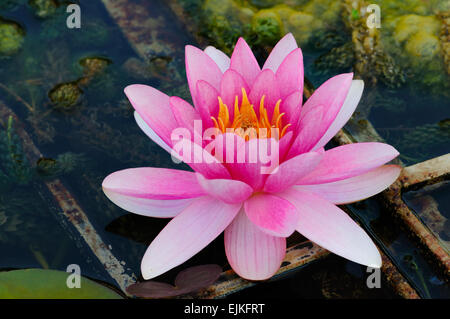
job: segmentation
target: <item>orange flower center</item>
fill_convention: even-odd
[[[228,106],[222,102],[221,97],[218,97],[219,103],[219,112],[217,117],[211,117],[216,128],[223,133],[231,131],[245,139],[246,141],[253,138],[268,138],[273,137],[278,139],[285,135],[287,129],[291,124],[283,125],[283,117],[286,113],[280,113],[280,109],[281,99],[277,101],[272,117],[271,121],[269,121],[267,110],[264,105],[265,96],[263,95],[260,101],[259,114],[259,120],[253,106],[248,99],[247,94],[244,88],[242,88],[242,99],[240,107],[239,106],[238,96],[235,97],[234,110],[234,115],[232,121],[231,120]]]

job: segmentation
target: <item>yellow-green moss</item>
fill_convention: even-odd
[[[382,16],[398,16],[407,14],[428,15],[433,14],[439,11],[445,11],[450,10],[450,1],[442,0],[429,0],[425,1],[421,0],[378,0],[376,3],[380,6],[381,10]]]
[[[409,38],[413,35],[420,31],[426,33],[434,35],[438,35],[440,30],[440,21],[434,16],[422,16],[411,14],[410,15],[400,16],[398,19],[394,20],[396,24],[393,36],[398,42],[402,42]]]
[[[434,35],[424,31],[419,31],[409,38],[405,46],[406,51],[411,55],[422,58],[431,58],[437,54],[440,50],[440,46],[438,37]]]
[[[285,32],[284,25],[280,17],[277,13],[272,10],[260,10],[253,16],[251,26],[252,24],[252,30],[257,36],[260,43],[267,44],[275,44],[279,39]]]
[[[58,8],[58,3],[54,0],[29,0],[29,4],[33,10],[36,16],[40,17],[41,18],[46,18],[51,16],[55,13],[57,8]]]
[[[18,52],[22,46],[24,41],[25,33],[21,26],[14,22],[0,18],[0,55],[8,55],[6,56],[12,55]]]

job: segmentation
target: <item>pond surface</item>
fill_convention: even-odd
[[[232,24],[221,25],[223,21],[217,18],[217,1],[178,1],[191,15],[184,18],[195,24],[196,34],[191,34],[179,23],[172,22],[175,16],[164,1],[146,1],[155,16],[154,32],[177,34],[172,46],[154,40],[155,48],[144,60],[134,50],[100,0],[81,1],[82,29],[69,29],[65,26],[67,14],[63,4],[48,9],[37,7],[33,1],[7,0],[0,3],[0,102],[17,114],[20,123],[2,121],[0,172],[2,176],[0,203],[0,269],[45,268],[65,270],[68,264],[80,264],[82,274],[94,279],[117,285],[76,232],[62,221],[60,209],[44,185],[46,181],[59,178],[82,207],[99,235],[123,264],[128,274],[140,278],[140,261],[148,245],[168,221],[129,214],[111,203],[100,190],[103,178],[112,172],[129,167],[150,166],[174,168],[187,168],[172,162],[169,155],[146,137],[135,124],[132,108],[123,93],[123,88],[129,84],[140,83],[151,85],[169,94],[189,99],[182,57],[185,44],[195,44],[199,37],[220,48],[234,42],[241,30],[234,24],[236,16],[248,25],[242,33],[255,43],[255,49],[261,62],[267,54],[267,47],[273,44],[272,33],[262,33],[260,18],[267,14],[288,15],[304,12],[306,18],[323,16],[321,24],[311,24],[307,39],[299,35],[309,27],[300,23],[285,23],[283,31],[292,31],[303,48],[306,78],[316,87],[329,77],[342,72],[353,71],[354,57],[336,66],[336,54],[351,54],[351,32],[345,22],[340,20],[345,8],[334,4],[327,10],[327,1],[289,1],[275,9],[282,1],[223,1],[223,13]],[[401,151],[401,158],[407,165],[450,152],[450,133],[448,76],[443,68],[442,55],[433,53],[426,58],[428,64],[442,66],[435,78],[425,82],[420,79],[420,71],[413,68],[418,59],[412,55],[401,56],[388,40],[386,46],[403,76],[397,75],[366,87],[357,118],[368,118],[382,137]],[[388,288],[373,292],[362,287],[366,278],[361,267],[336,256],[332,256],[285,279],[251,288],[243,296],[259,296],[266,285],[295,297],[392,297]],[[385,215],[374,199],[350,207],[355,215],[371,232],[423,297],[450,297],[449,289],[425,260],[417,248]],[[181,269],[198,264],[215,263],[227,268],[222,236],[197,255],[161,278],[170,282]],[[435,16],[434,9],[428,7],[419,12],[410,12],[404,8],[392,9],[393,1],[382,1],[388,10],[384,36],[388,39],[400,31],[395,28],[408,15]],[[23,127],[45,158],[35,162],[29,162],[20,146],[21,140],[16,133],[16,127]],[[448,187],[444,185],[436,199],[442,212],[448,217],[449,204]],[[439,234],[449,234],[449,222],[443,224]],[[414,34],[409,34],[399,43],[406,47]],[[305,285],[301,284],[310,272],[315,275]],[[202,13],[213,12],[208,19],[202,21]],[[345,282],[342,292],[334,289]],[[371,78],[372,74],[360,74],[364,78]],[[420,196],[407,194],[407,198]]]

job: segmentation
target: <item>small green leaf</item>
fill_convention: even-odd
[[[80,288],[68,288],[66,283],[68,276],[72,274],[61,271],[41,269],[27,269],[23,270],[17,270],[0,272],[0,299],[92,299],[121,299],[122,297],[111,289],[86,278],[81,277],[81,283]]]
[[[357,10],[353,8],[351,13],[352,19],[356,20],[360,18],[358,10]]]

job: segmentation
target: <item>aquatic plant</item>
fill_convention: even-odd
[[[20,185],[26,184],[32,179],[32,170],[24,152],[23,153],[21,142],[14,129],[14,120],[12,116],[9,116],[5,129],[0,132],[0,161],[1,159],[0,173],[3,184],[7,181],[9,183],[22,184]]]
[[[446,56],[449,42],[446,16],[449,8],[445,9],[443,2],[435,1],[424,2],[416,0],[407,1],[411,5],[396,4],[389,0],[384,0],[386,3],[384,9],[383,28],[381,28],[381,41],[385,50],[396,62],[402,69],[407,70],[408,82],[416,87],[424,87],[431,95],[448,95],[450,84],[448,80]]]
[[[80,101],[83,91],[79,87],[76,80],[75,82],[63,83],[59,84],[49,91],[49,96],[50,100],[56,109],[67,111],[72,110]]]
[[[124,90],[136,111],[135,116],[138,125],[153,141],[172,154],[173,158],[189,165],[195,172],[160,168],[132,168],[110,174],[103,182],[102,187],[107,197],[117,205],[131,212],[147,216],[169,218],[174,217],[151,243],[142,260],[141,270],[144,279],[151,279],[182,263],[200,251],[224,231],[226,255],[231,266],[241,277],[253,280],[263,280],[271,277],[279,268],[286,252],[286,238],[296,231],[325,248],[350,260],[373,267],[381,267],[381,256],[368,235],[343,211],[335,205],[357,201],[380,192],[392,183],[399,175],[400,167],[385,164],[397,156],[398,152],[390,145],[379,143],[358,143],[341,146],[325,151],[323,147],[347,121],[356,108],[363,91],[363,81],[353,79],[353,74],[340,74],[323,83],[302,106],[303,78],[303,56],[292,34],[287,34],[274,48],[261,69],[250,48],[243,38],[238,39],[231,58],[212,46],[203,51],[192,46],[186,46],[186,72],[194,106],[175,96],[170,97],[152,87],[144,85],[130,85]],[[271,155],[267,162],[256,154],[269,147]],[[171,138],[172,134],[183,136],[178,141]]]
[[[233,46],[241,35],[255,44],[255,49],[259,49],[273,46],[283,33],[292,32],[301,45],[306,46],[314,36],[334,27],[339,23],[341,5],[340,1],[324,0],[309,1],[305,0],[275,1],[206,0],[202,1],[188,0],[182,0],[181,2],[186,11],[192,16],[198,26],[199,34],[227,54],[231,54]]]
[[[51,16],[54,15],[57,10],[59,4],[57,0],[29,0],[29,4],[30,6],[33,10],[35,15],[41,18],[46,18]]]
[[[7,20],[0,17],[0,55],[8,56],[12,55],[16,53],[20,50],[22,46],[24,41],[25,33],[24,29],[17,23],[13,21]]]
[[[353,48],[354,62],[353,66],[355,73],[367,82],[374,84],[380,81],[390,88],[397,88],[405,83],[405,76],[403,71],[382,45],[380,31],[376,28],[367,28],[366,22],[369,15],[364,11],[367,7],[368,3],[362,0],[357,1],[347,0],[343,2],[344,9],[343,17],[348,29],[351,31]],[[352,54],[348,51],[347,55]]]
[[[0,242],[5,242],[8,240],[12,233],[16,233],[23,224],[23,220],[21,220],[19,216],[15,214],[10,215],[10,214],[2,210],[0,210]]]
[[[58,155],[56,159],[43,157],[38,160],[36,164],[36,168],[37,172],[41,175],[54,177],[59,175],[71,173],[73,171],[77,168],[82,166],[85,161],[85,157],[83,154],[79,154],[69,152]]]

